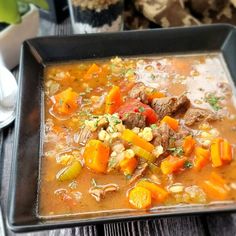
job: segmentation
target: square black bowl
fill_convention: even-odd
[[[15,130],[16,128],[15,138],[10,191],[9,196],[8,219],[8,225],[13,231],[22,232],[26,231],[64,227],[68,227],[85,224],[93,224],[97,223],[148,218],[162,216],[192,214],[206,213],[224,211],[236,211],[236,204],[218,204],[198,205],[186,207],[164,207],[158,211],[142,212],[134,211],[110,214],[104,214],[93,218],[87,217],[47,219],[40,218],[37,213],[37,200],[39,177],[40,170],[42,126],[43,120],[43,69],[47,64],[65,62],[84,59],[100,58],[118,56],[158,55],[167,54],[171,55],[182,54],[203,53],[218,52],[222,54],[227,65],[234,82],[236,82],[236,29],[230,25],[212,25],[187,28],[179,28],[113,33],[68,36],[64,37],[47,37],[31,39],[23,43],[21,55],[18,106]]]

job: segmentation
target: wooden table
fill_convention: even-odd
[[[178,236],[210,235],[231,236],[236,235],[236,214],[217,214],[213,215],[193,216],[163,218],[154,220],[138,221],[128,222],[122,223],[106,224],[94,226],[88,226],[57,230],[37,232],[24,234],[30,236],[42,235],[43,236],[49,235],[51,236],[56,235],[69,236],[73,235],[86,236],[104,236],[102,235],[111,236],[131,236],[142,235],[147,236],[160,235],[167,236],[171,235]],[[6,215],[9,180],[12,158],[12,149],[14,133],[14,124],[0,131],[0,147],[2,147],[0,162],[0,189],[1,203],[3,207],[3,215]],[[72,33],[71,25],[69,18],[59,25],[56,25],[50,22],[41,19],[41,24],[40,35],[68,35]],[[15,235],[15,234],[6,229],[7,235]],[[18,69],[14,70],[14,72],[17,79],[18,74]],[[0,236],[1,236],[1,229],[0,232]]]

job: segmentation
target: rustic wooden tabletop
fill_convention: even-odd
[[[231,236],[236,235],[236,214],[218,214],[211,215],[193,216],[175,217],[163,218],[154,220],[138,221],[119,223],[95,225],[79,227],[67,229],[56,230],[37,232],[24,234],[22,235],[33,236],[40,235],[44,236],[63,235],[70,236],[74,235],[83,236],[104,236],[102,235],[111,236],[135,236],[139,235],[150,236],[157,235],[170,236],[168,235],[181,236],[210,235]],[[8,192],[9,181],[12,158],[12,150],[14,131],[14,123],[0,132],[0,197],[4,219],[6,215]],[[71,24],[69,19],[66,19],[62,24],[58,25],[41,19],[40,35],[67,35],[72,34]],[[5,224],[6,235],[17,235],[8,230]],[[17,68],[13,71],[17,79],[18,75],[18,69]],[[0,228],[0,236],[3,234]]]

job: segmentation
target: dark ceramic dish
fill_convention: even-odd
[[[234,82],[236,82],[236,30],[233,26],[227,25],[214,25],[210,26],[205,26],[186,28],[177,28],[104,34],[82,35],[63,37],[48,37],[32,39],[24,42],[21,55],[20,76],[19,84],[20,88],[17,116],[15,128],[16,129],[11,183],[9,196],[8,226],[14,231],[21,232],[27,231],[56,228],[116,221],[140,219],[155,217],[175,215],[194,214],[236,210],[236,204],[218,204],[200,205],[184,207],[164,207],[158,211],[152,210],[149,212],[128,211],[130,212],[117,212],[110,214],[105,214],[98,216],[68,217],[53,219],[43,219],[38,216],[37,211],[37,201],[40,166],[41,140],[41,127],[43,123],[43,99],[42,92],[43,70],[44,66],[50,63],[54,63],[93,58],[100,58],[116,56],[129,56],[153,54],[153,55],[168,54],[183,54],[198,53],[221,52],[227,65]]]

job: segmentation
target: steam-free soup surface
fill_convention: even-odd
[[[235,201],[236,193],[236,164],[235,160],[236,114],[233,90],[225,72],[219,55],[213,55],[125,58],[115,58],[104,60],[82,61],[65,64],[51,65],[45,69],[45,119],[39,200],[39,214],[43,216],[88,213],[113,210],[144,209],[148,210],[153,207],[183,204],[204,204],[216,201]]]

